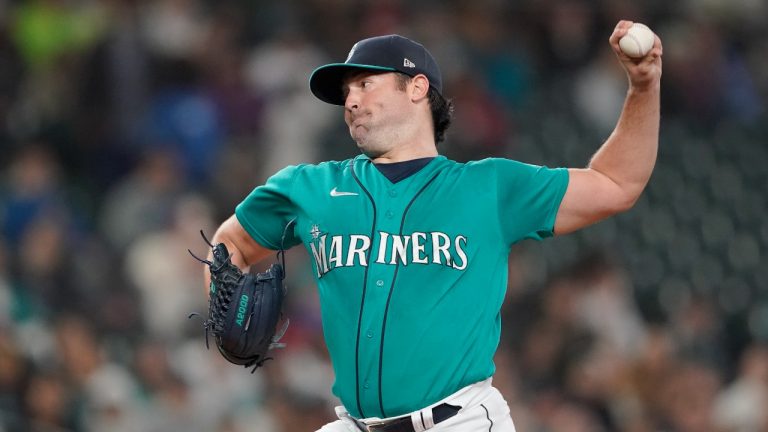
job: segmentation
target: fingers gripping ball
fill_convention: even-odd
[[[266,360],[271,359],[267,355],[270,350],[282,346],[279,342],[288,326],[287,319],[278,330],[278,325],[282,316],[282,306],[285,295],[283,266],[278,263],[272,265],[266,272],[255,274],[245,274],[231,262],[231,256],[223,242],[213,246],[206,240],[212,250],[213,261],[197,259],[209,266],[211,275],[208,318],[203,323],[206,333],[206,345],[208,345],[208,333],[213,336],[219,351],[226,360],[237,365],[257,368],[263,365]]]
[[[619,40],[619,45],[622,51],[628,56],[634,58],[641,58],[648,54],[655,42],[655,35],[652,30],[645,25],[640,23],[634,23],[628,30],[626,34]]]

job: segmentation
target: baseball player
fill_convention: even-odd
[[[500,310],[506,289],[509,248],[518,241],[566,234],[632,207],[648,181],[657,157],[662,42],[656,37],[653,49],[642,59],[631,59],[622,53],[617,42],[632,23],[621,20],[610,37],[611,46],[628,76],[629,89],[616,129],[594,155],[587,169],[552,169],[499,158],[459,163],[438,154],[437,146],[450,122],[452,106],[443,96],[440,69],[425,47],[399,35],[374,37],[355,43],[345,62],[320,66],[310,76],[310,89],[321,101],[342,106],[349,133],[362,153],[348,160],[285,167],[251,192],[216,232],[214,242],[223,242],[233,253],[233,262],[243,269],[273,254],[278,248],[303,244],[311,258],[319,292],[324,334],[336,376],[333,391],[344,404],[335,410],[339,419],[319,429],[323,432],[385,431],[515,431],[508,405],[492,384],[493,358],[500,336]]]

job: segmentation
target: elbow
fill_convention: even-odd
[[[622,213],[628,211],[633,208],[639,199],[641,195],[642,190],[635,192],[631,192],[623,194],[616,201],[613,209],[615,214]]]
[[[636,202],[636,200],[627,200],[617,204],[617,205],[614,209],[614,214],[618,214],[626,212],[633,208]]]

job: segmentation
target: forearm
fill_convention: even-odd
[[[249,271],[249,265],[245,262],[243,253],[239,250],[234,242],[227,238],[226,234],[220,234],[222,229],[219,229],[210,242],[215,245],[219,243],[224,243],[230,255],[231,262],[243,271],[245,272]],[[211,278],[210,269],[207,264],[204,268],[204,278],[206,293],[210,288]],[[212,262],[213,258],[213,255],[212,251],[208,251],[207,260]]]
[[[624,20],[619,22],[610,39],[610,44],[627,74],[629,88],[622,111],[614,131],[593,156],[587,169],[569,169],[569,185],[558,210],[554,232],[559,235],[575,231],[610,216],[630,209],[638,199],[649,180],[656,160],[658,148],[660,115],[660,91],[662,44],[657,36],[650,52],[641,59],[632,59],[621,52],[619,41],[633,22]]]
[[[232,263],[245,272],[249,271],[250,266],[260,261],[274,252],[258,244],[243,228],[234,215],[223,223],[216,232],[211,240],[212,244],[224,243],[231,257]],[[210,286],[210,271],[208,266],[204,266],[204,275],[206,293]],[[212,251],[209,251],[207,260],[212,260]]]
[[[225,230],[223,230],[224,226],[223,224],[217,231],[211,241],[212,244],[224,243],[230,255],[231,262],[243,271],[245,272],[249,271],[249,265],[244,261],[243,254],[232,240],[228,238]],[[211,275],[209,265],[204,266],[204,280],[206,293],[209,293],[211,281]],[[213,254],[212,250],[208,252],[207,258],[208,262],[213,260]]]
[[[651,176],[657,156],[659,135],[660,111],[660,100],[659,81],[644,89],[629,88],[621,115],[613,132],[591,159],[589,167],[611,179],[621,190],[630,207],[639,197]]]

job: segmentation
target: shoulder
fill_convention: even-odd
[[[314,164],[309,163],[292,165],[287,166],[276,173],[275,176],[287,176],[296,179],[306,178],[310,179],[319,176],[339,174],[348,169],[354,158],[341,161],[326,161]]]
[[[469,178],[475,178],[484,183],[496,183],[506,185],[505,187],[529,187],[537,183],[548,184],[554,179],[561,179],[567,183],[568,174],[566,168],[551,168],[544,166],[521,162],[516,160],[501,158],[488,158],[481,160],[473,161],[465,163],[463,169]]]
[[[492,158],[480,160],[475,160],[463,162],[450,159],[442,155],[440,155],[432,162],[427,166],[438,171],[443,175],[458,176],[464,177],[470,175],[470,176],[479,175],[479,176],[486,175],[491,171],[496,170],[496,164]]]
[[[539,168],[539,166],[518,161],[512,159],[497,157],[493,157],[469,162],[465,164],[473,169],[490,169],[507,168],[516,169]]]
[[[504,172],[524,170],[532,168],[539,168],[539,167],[514,160],[504,158],[495,157],[491,158],[470,161],[463,163],[454,162],[454,168],[468,173],[480,175],[490,175],[500,171],[506,171]]]
[[[532,175],[544,171],[559,171],[563,168],[550,168],[545,166],[527,163],[511,159],[494,157],[466,163],[469,170],[477,171],[486,173],[489,172],[498,172],[507,175]]]

